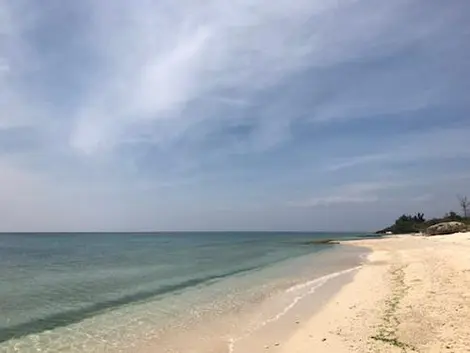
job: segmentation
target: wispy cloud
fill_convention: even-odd
[[[67,112],[70,126],[70,146],[86,153],[111,148],[137,131],[148,128],[149,122],[155,122],[154,128],[176,137],[197,121],[223,113],[208,109],[195,117],[191,110],[191,104],[212,97],[220,100],[220,92],[225,92],[222,101],[238,104],[255,92],[276,86],[293,73],[308,69],[328,68],[359,60],[363,61],[392,54],[410,45],[432,37],[452,20],[455,12],[443,11],[438,18],[430,14],[409,25],[408,20],[418,9],[407,1],[383,2],[341,0],[333,3],[303,0],[295,4],[282,0],[275,4],[242,0],[229,3],[214,1],[201,3],[140,0],[131,4],[124,1],[86,1],[73,7],[67,14],[85,22],[86,26],[76,26],[74,35],[89,60],[94,60],[92,68],[76,63],[74,69],[78,70],[79,76],[86,76],[86,87],[75,99],[78,103]],[[443,85],[411,95],[422,87],[419,79],[413,80],[415,86],[402,87],[401,82],[415,75],[415,65],[361,75],[360,88],[349,82],[338,90],[331,79],[318,75],[312,99],[318,101],[313,119],[322,120],[369,115],[418,107],[438,101]],[[6,55],[2,55],[5,68],[18,59],[43,64],[50,52],[33,50],[31,33],[36,30],[47,36],[60,29],[47,25],[48,16],[60,15],[60,9],[48,2],[43,9],[28,2],[16,3],[4,0],[4,12],[9,19],[6,31],[9,42]],[[9,122],[18,120],[19,107],[28,100],[29,105],[41,105],[21,91],[8,118]],[[11,67],[20,82],[28,72],[27,67]],[[53,74],[54,67],[35,65],[42,75]],[[77,53],[66,47],[70,51],[57,53],[65,60]],[[327,100],[322,99],[324,90],[336,90]],[[372,94],[379,84],[384,87],[380,97]],[[6,93],[13,96],[15,82],[10,82]],[[271,115],[267,122],[280,119]],[[270,123],[266,123],[267,130],[272,129]],[[292,114],[294,120],[299,114]]]
[[[152,210],[164,196],[174,201],[176,214],[183,214],[191,199],[195,208],[228,194],[241,204],[250,187],[259,191],[261,199],[269,199],[268,184],[284,186],[276,191],[284,204],[301,190],[315,196],[303,203],[309,205],[370,204],[386,191],[385,186],[359,185],[335,189],[333,185],[349,185],[355,180],[368,180],[358,167],[392,167],[422,159],[432,164],[451,158],[469,159],[466,144],[469,129],[463,122],[468,114],[468,33],[468,5],[461,1],[450,6],[423,1],[321,0],[278,1],[254,0],[219,1],[119,0],[64,2],[53,0],[0,0],[0,175],[4,176],[0,191],[6,201],[14,199],[15,189],[32,190],[18,205],[17,209],[41,210],[54,199],[58,204],[81,194],[81,205],[94,204],[123,216],[129,209],[115,206],[118,200]],[[406,133],[412,120],[436,108],[446,111],[451,106],[453,114],[438,116],[432,128],[425,123],[418,132]],[[79,207],[68,210],[93,221],[93,210],[86,212]],[[393,128],[390,136],[378,137],[381,122]],[[171,194],[161,191],[169,185],[185,185]],[[112,224],[113,212],[102,214]],[[352,137],[356,131],[364,132],[357,141]],[[308,178],[301,175],[307,169],[314,170]],[[8,201],[0,204],[6,210]]]
[[[436,161],[441,161],[447,159],[466,158],[470,158],[470,150],[466,147],[468,144],[467,140],[470,133],[470,129],[467,125],[456,128],[441,128],[429,129],[425,131],[404,132],[397,136],[384,136],[380,138],[374,148],[378,152],[333,160],[327,165],[325,169],[332,172],[357,167],[362,167],[370,165],[390,165],[413,162]]]
[[[329,206],[351,204],[360,204],[378,202],[380,192],[398,187],[401,184],[386,182],[361,182],[357,183],[348,184],[335,188],[328,193],[321,196],[316,196],[303,201],[291,202],[288,205],[295,207],[308,207]]]
[[[373,163],[378,163],[390,160],[390,156],[386,154],[372,154],[368,155],[364,155],[346,158],[332,164],[329,164],[326,168],[327,171],[337,171],[348,168],[359,166],[366,164]]]
[[[429,194],[424,194],[412,197],[410,200],[414,202],[422,203],[427,202],[428,202],[432,201],[434,197],[433,195],[428,193]]]

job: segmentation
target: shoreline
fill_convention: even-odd
[[[370,249],[368,260],[340,290],[333,294],[323,306],[294,332],[276,351],[282,353],[341,352],[467,352],[470,344],[470,330],[465,329],[470,321],[470,232],[443,236],[421,237],[403,235],[372,239],[344,241],[344,245],[365,247]]]
[[[177,334],[177,341],[191,342],[191,348],[178,346],[176,351],[180,352],[193,351],[197,345],[197,351],[212,353],[223,353],[264,352],[265,350],[278,351],[286,340],[293,335],[301,324],[306,322],[328,302],[329,298],[341,289],[345,284],[350,282],[361,265],[358,259],[362,259],[366,252],[358,247],[345,246],[342,251],[340,247],[326,252],[307,254],[303,257],[306,262],[301,266],[310,265],[302,270],[309,276],[303,281],[292,284],[280,290],[273,292],[262,300],[253,304],[248,312],[245,309],[220,318],[219,323],[216,328],[213,322],[205,321],[205,327],[213,333],[228,321],[236,324],[240,328],[230,332],[226,331],[217,337],[213,337],[202,345],[196,344],[197,337]],[[152,342],[136,351],[142,353],[155,352],[157,348],[162,347],[162,341]],[[193,332],[186,332],[200,337],[202,330],[198,329]],[[300,258],[286,260],[287,262],[296,261],[298,266]],[[326,265],[315,268],[316,261]],[[175,348],[171,339],[168,346]],[[312,277],[312,264],[315,269]],[[340,261],[335,257],[340,254]],[[322,257],[323,262],[318,257]]]
[[[31,334],[19,335],[0,343],[0,351],[13,351],[19,347],[23,350],[47,350],[111,352],[153,352],[157,351],[192,352],[196,350],[208,353],[249,352],[264,350],[266,345],[275,347],[277,343],[284,342],[305,322],[318,311],[341,286],[350,281],[355,271],[349,268],[358,266],[365,255],[366,249],[348,246],[325,246],[321,244],[310,249],[295,244],[291,256],[247,272],[233,275],[206,285],[197,285],[154,300],[133,303],[94,315],[78,322]],[[290,250],[281,245],[283,254]]]
[[[248,301],[240,301],[241,291],[234,292],[229,299],[227,310],[211,301],[207,305],[192,309],[190,315],[197,314],[194,321],[175,322],[178,326],[168,326],[168,331],[158,332],[152,323],[141,320],[158,309],[153,302],[99,316],[78,326],[54,332],[66,343],[69,332],[82,332],[81,325],[90,329],[107,328],[101,324],[113,315],[121,315],[121,319],[129,318],[136,326],[122,325],[122,331],[111,331],[99,341],[85,342],[93,345],[95,351],[127,351],[147,353],[164,350],[177,352],[203,351],[209,353],[259,353],[268,351],[276,353],[347,352],[465,352],[470,344],[470,331],[465,329],[470,319],[470,232],[452,235],[424,237],[406,235],[340,240],[339,244],[319,252],[280,262],[256,274],[266,281],[263,291]],[[237,282],[219,282],[206,294],[222,292],[231,286],[248,285],[253,278],[243,276],[232,278]],[[183,297],[176,296],[174,304],[185,301]],[[196,294],[196,292],[184,292],[179,295]],[[275,284],[274,279],[284,281]]]
[[[299,296],[292,302],[275,316],[266,322],[254,332],[240,340],[235,340],[227,352],[231,353],[252,352],[262,352],[266,350],[277,352],[283,347],[283,343],[296,333],[298,329],[308,322],[310,318],[314,316],[329,302],[330,298],[340,291],[342,287],[351,282],[355,274],[361,266],[360,265],[335,272],[329,273],[311,280],[306,283],[297,285],[286,290],[286,294],[292,291],[297,291],[300,286],[303,290],[303,294]]]

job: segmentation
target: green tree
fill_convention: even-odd
[[[444,218],[445,220],[450,221],[462,221],[463,218],[455,212],[453,211],[451,211],[445,215]]]
[[[393,225],[378,232],[379,233],[384,233],[391,232],[396,234],[415,233],[421,231],[425,226],[426,220],[423,213],[418,213],[414,215],[404,214],[397,219]]]

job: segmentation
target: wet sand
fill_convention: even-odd
[[[356,274],[351,282],[345,285],[314,315],[308,320],[299,324],[294,334],[272,350],[283,353],[362,352],[470,352],[470,232],[451,235],[430,237],[400,236],[383,239],[352,241],[348,245],[367,247],[372,250],[367,261]]]

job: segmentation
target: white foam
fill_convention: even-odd
[[[322,286],[330,280],[337,277],[350,273],[357,270],[363,266],[358,266],[348,269],[336,272],[290,287],[284,293],[290,293],[308,288],[308,290],[299,295],[295,296],[291,302],[281,311],[272,317],[269,318],[260,323],[251,330],[245,334],[239,337],[235,338],[229,338],[228,343],[228,353],[235,353],[235,346],[236,342],[241,340],[247,337],[252,334],[256,331],[264,327],[269,324],[278,320],[287,314],[291,310],[303,299],[307,296],[313,294],[318,288]]]
[[[368,261],[369,253],[364,253],[359,256],[361,260],[365,262]]]
[[[302,289],[313,285],[313,286],[319,283],[323,284],[327,281],[333,278],[349,273],[358,269],[362,267],[361,266],[357,266],[352,268],[341,271],[340,271],[323,276],[316,279],[305,282],[291,287],[286,290],[286,292],[292,292],[296,290]]]

